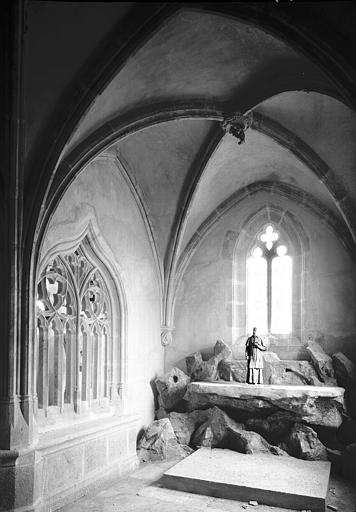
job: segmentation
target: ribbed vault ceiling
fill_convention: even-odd
[[[214,105],[227,113],[252,111],[268,122],[274,122],[288,143],[281,143],[277,137],[253,126],[246,131],[246,143],[239,145],[234,137],[223,132],[220,121],[209,117],[197,119],[173,119],[146,127],[117,141],[108,151],[115,153],[142,197],[147,216],[154,232],[160,259],[165,263],[167,273],[199,228],[223,202],[246,187],[260,182],[292,187],[294,191],[307,192],[308,196],[345,224],[351,236],[355,236],[355,226],[349,222],[355,219],[356,183],[356,114],[340,100],[338,91],[330,78],[312,62],[282,41],[261,29],[228,17],[185,9],[170,19],[130,57],[87,112],[66,148],[67,154],[79,143],[114,119],[130,119],[130,115],[161,104],[174,106],[183,102],[189,107],[197,101],[210,107]]]

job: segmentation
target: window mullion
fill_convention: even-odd
[[[272,310],[272,269],[271,271],[272,265],[272,259],[269,254],[266,255],[267,263],[267,318],[268,334],[271,334],[271,330]]]

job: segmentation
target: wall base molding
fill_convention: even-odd
[[[65,505],[99,489],[135,469],[138,465],[136,450],[136,442],[138,430],[138,417],[133,415],[124,415],[105,419],[98,419],[79,425],[74,433],[73,425],[40,433],[36,446],[21,453],[0,452],[0,512],[44,512],[53,511]]]

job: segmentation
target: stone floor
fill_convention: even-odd
[[[127,477],[91,496],[84,497],[73,503],[62,508],[60,512],[187,512],[289,512],[285,509],[260,505],[252,505],[242,502],[203,496],[163,488],[158,481],[167,469],[174,465],[177,461],[164,462],[148,463],[141,464],[138,469]],[[326,512],[334,511],[343,512],[355,512],[356,489],[352,482],[343,481],[340,477],[332,475],[329,486],[328,505]]]

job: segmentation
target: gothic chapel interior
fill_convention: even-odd
[[[356,364],[356,31],[355,2],[276,2],[164,3],[15,0],[4,3],[1,18],[1,115],[0,166],[1,214],[0,431],[0,510],[53,510],[91,485],[132,471],[137,466],[136,447],[138,432],[154,420],[155,406],[152,381],[173,367],[184,369],[184,358],[196,351],[209,352],[217,339],[224,339],[237,356],[243,354],[245,338],[255,324],[281,359],[301,359],[306,339],[317,340],[329,354],[340,350]]]

